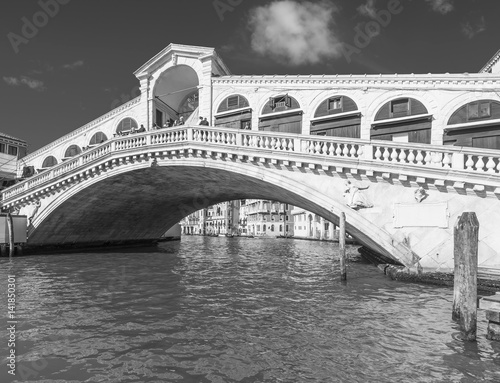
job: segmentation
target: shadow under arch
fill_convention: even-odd
[[[186,158],[174,162],[159,162],[159,166],[151,166],[149,160],[118,167],[113,173],[89,178],[69,189],[49,204],[34,220],[34,226],[29,235],[29,245],[42,245],[90,243],[130,240],[157,239],[168,229],[192,212],[217,203],[237,199],[272,199],[298,206],[338,224],[340,212],[345,212],[347,219],[347,231],[364,245],[402,264],[410,265],[412,261],[411,251],[402,244],[395,241],[389,234],[346,206],[342,194],[326,195],[306,181],[300,182],[284,173],[280,174],[271,173],[263,175],[258,167],[222,161],[208,161],[204,158]]]

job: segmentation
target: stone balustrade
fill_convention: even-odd
[[[493,178],[500,173],[500,151],[449,146],[439,146],[419,144],[320,136],[294,135],[284,133],[227,129],[214,127],[182,126],[157,130],[126,136],[118,136],[107,141],[9,188],[2,191],[2,200],[4,201],[29,192],[30,189],[49,183],[80,168],[101,160],[113,154],[149,147],[154,152],[155,147],[173,145],[200,144],[208,149],[212,146],[214,152],[219,152],[221,147],[233,148],[237,152],[241,150],[253,151],[257,155],[282,158],[295,154],[290,160],[308,164],[324,164],[328,159],[341,160],[343,165],[357,166],[364,163],[366,169],[385,169],[390,172],[404,167],[409,175],[412,169],[419,169],[418,175],[427,169],[462,172],[464,183],[469,175],[475,175],[472,183],[479,184],[488,182],[497,188],[500,188],[500,179]],[[443,172],[441,179],[447,174]]]

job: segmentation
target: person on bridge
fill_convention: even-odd
[[[146,130],[143,124],[141,124],[141,126],[138,130],[137,132],[140,133],[147,131]],[[155,125],[156,127],[156,122]]]
[[[182,115],[179,117],[179,121],[178,125],[184,125],[184,117]]]
[[[206,116],[205,119],[204,117],[200,123],[200,125],[209,126],[209,121],[208,123]]]

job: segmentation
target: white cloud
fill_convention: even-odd
[[[358,11],[361,15],[369,17],[373,19],[377,17],[375,6],[375,1],[377,0],[367,0],[366,4],[364,4],[360,5],[357,9]]]
[[[448,13],[454,10],[454,0],[426,0],[431,6],[434,11],[443,14],[443,15]]]
[[[466,22],[462,24],[462,33],[469,39],[471,39],[479,33],[480,33],[486,30],[486,24],[484,16],[483,16],[477,24],[473,25],[469,22]]]
[[[6,77],[4,75],[3,79],[8,85],[13,86],[26,86],[30,88],[31,89],[39,91],[43,91],[46,89],[44,84],[42,81],[31,78],[27,76],[13,77],[12,76]]]
[[[251,10],[249,22],[249,26],[252,32],[251,39],[251,45],[254,51],[260,54],[269,56],[275,60],[293,65],[313,64],[325,59],[339,57],[342,53],[342,47],[333,30],[334,22],[335,6],[325,1],[314,2],[310,1],[278,0],[264,6],[260,6]]]
[[[63,65],[63,68],[66,69],[75,69],[84,65],[84,64],[83,60],[79,60],[72,63]]]

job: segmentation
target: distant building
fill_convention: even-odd
[[[1,181],[0,188],[4,188],[14,184],[16,177],[16,169],[18,165],[18,161],[27,155],[27,143],[23,140],[11,136],[4,133],[0,133],[0,175]],[[34,175],[34,168],[26,166],[23,169],[23,177]]]
[[[247,215],[247,234],[257,236],[293,236],[293,223],[291,220],[290,212],[292,208],[290,205],[276,201],[266,200],[256,200],[248,199],[245,204],[246,208],[245,212]]]
[[[293,218],[294,236],[296,238],[302,238],[324,240],[329,240],[338,239],[338,233],[336,225],[325,220],[324,218],[295,206],[291,212]]]
[[[230,201],[216,204],[211,206],[206,209],[205,226],[205,233],[209,235],[239,234],[238,229],[240,200]]]

